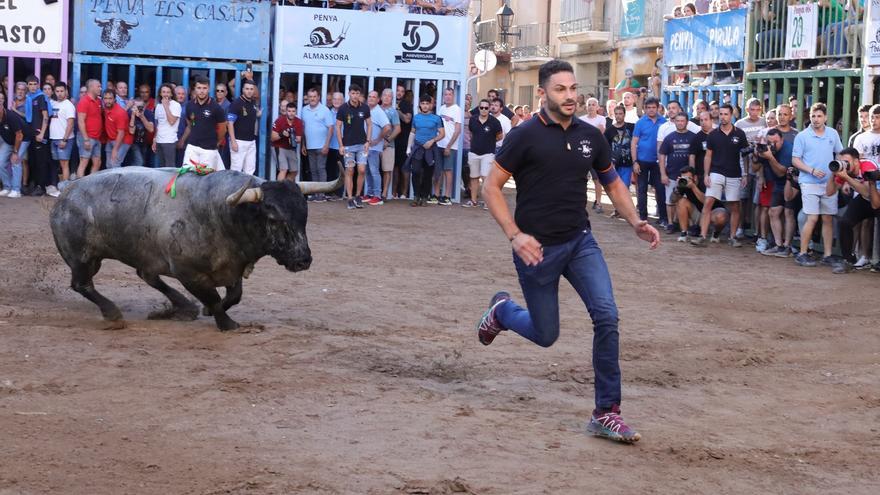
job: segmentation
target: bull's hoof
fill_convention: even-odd
[[[105,320],[104,325],[102,328],[104,330],[123,330],[126,326],[126,322],[120,318],[116,320]]]
[[[240,328],[239,324],[233,320],[227,317],[225,320],[215,322],[217,326],[220,331],[229,331],[236,330]]]
[[[161,310],[155,311],[149,314],[147,318],[150,320],[164,320],[187,321],[192,321],[198,319],[198,311],[197,307],[193,306],[191,307],[167,307]]]

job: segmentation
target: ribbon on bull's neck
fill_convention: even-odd
[[[165,189],[165,193],[169,195],[172,199],[176,197],[176,184],[177,178],[186,173],[194,173],[198,175],[203,176],[214,172],[214,169],[199,163],[191,159],[189,165],[185,165],[182,167],[178,168],[176,173],[168,183]]]

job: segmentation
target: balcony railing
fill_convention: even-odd
[[[599,0],[563,0],[559,29],[559,35],[561,36],[591,31],[607,31],[604,16],[604,4]]]
[[[520,31],[520,38],[515,40],[515,43],[511,53],[512,60],[541,59],[553,57],[549,37],[551,24],[547,23],[533,23],[529,24],[516,26],[511,30],[514,32]]]
[[[794,60],[786,60],[786,47],[788,4],[782,1],[757,0],[750,15],[754,37],[750,40],[752,59],[758,69],[812,69],[831,68],[840,69],[860,66],[860,55],[855,41],[862,29],[863,9],[854,1],[855,7],[849,9],[820,7],[818,0],[802,0],[791,5],[815,4],[814,8],[818,13],[818,36],[814,39],[802,39],[803,44],[816,43],[815,58],[798,57]]]
[[[485,49],[490,51],[502,53],[511,51],[509,43],[499,40],[498,32],[499,32],[496,19],[478,23],[475,28],[476,40],[476,48],[479,50]]]

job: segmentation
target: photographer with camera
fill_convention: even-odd
[[[743,130],[732,125],[733,107],[726,103],[719,108],[720,126],[709,134],[703,166],[705,170],[706,198],[705,207],[711,210],[716,201],[724,201],[730,213],[730,246],[741,247],[741,243],[736,239],[735,234],[740,222],[740,195],[742,184],[748,181],[748,175],[743,173],[740,161],[741,154],[752,152]],[[691,241],[694,246],[701,247],[705,246],[710,220],[709,216],[701,216],[701,236]]]
[[[682,112],[675,115],[673,119],[674,131],[666,136],[659,147],[659,165],[661,176],[661,181],[665,187],[665,198],[669,222],[666,229],[667,234],[674,234],[675,228],[673,220],[676,208],[672,198],[674,190],[674,183],[678,178],[682,169],[689,166],[690,147],[695,134],[688,129],[689,122],[686,115]]]
[[[690,224],[699,226],[706,199],[694,167],[689,166],[682,169],[675,186],[672,198],[675,202],[680,230],[678,242],[687,242]],[[729,219],[728,211],[720,205],[712,210],[710,216],[710,222],[713,227],[712,242],[718,242],[719,236]]]
[[[827,183],[826,193],[831,194],[843,190],[846,194],[850,188],[855,193],[854,197],[849,203],[845,212],[838,222],[839,237],[841,250],[844,260],[834,265],[833,273],[841,274],[850,272],[856,260],[856,255],[853,250],[854,244],[854,230],[863,220],[876,218],[880,217],[880,195],[877,190],[876,182],[880,177],[878,167],[873,161],[861,159],[858,151],[854,148],[846,148],[839,154],[840,160],[831,161],[829,168],[834,175],[834,180]]]
[[[826,126],[827,110],[823,103],[814,103],[810,109],[810,126],[799,133],[795,139],[792,164],[800,170],[799,181],[803,206],[803,211],[806,216],[806,221],[801,231],[801,242],[800,251],[795,260],[801,266],[816,266],[816,262],[808,255],[810,239],[821,215],[822,221],[823,254],[822,263],[828,265],[832,262],[831,254],[833,245],[833,217],[837,214],[838,208],[837,190],[830,196],[825,190],[830,177],[829,163],[833,161],[836,153],[840,153],[843,149],[838,133],[834,128]]]
[[[784,234],[788,227],[785,223],[786,218],[783,213],[785,202],[784,192],[787,179],[787,169],[792,166],[793,144],[785,140],[783,133],[778,129],[772,128],[767,131],[766,144],[758,144],[756,152],[763,166],[763,175],[765,186],[761,193],[760,202],[761,206],[769,207],[770,229],[773,235],[773,244],[760,252],[764,255],[782,257],[788,257],[790,249]]]

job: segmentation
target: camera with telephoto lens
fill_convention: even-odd
[[[862,173],[862,178],[867,181],[880,181],[880,170],[873,170],[871,171],[866,171]]]
[[[676,184],[677,191],[680,195],[684,195],[689,187],[689,179],[685,177],[679,177],[677,180],[677,186]]]
[[[769,144],[765,143],[760,143],[756,144],[756,150],[757,152],[761,153],[769,151]]]
[[[847,162],[842,160],[833,160],[828,164],[829,169],[833,174],[841,170],[846,170],[848,166]]]

